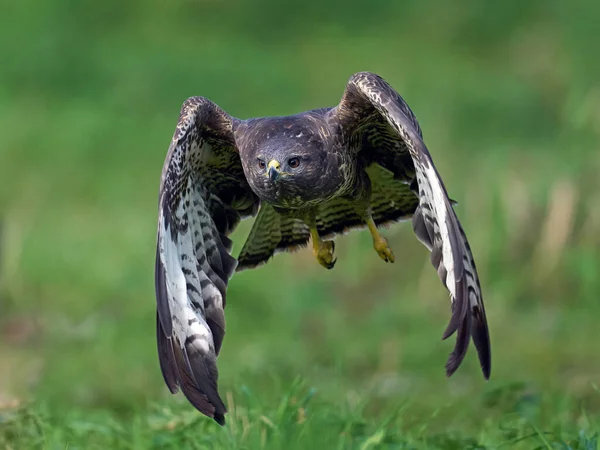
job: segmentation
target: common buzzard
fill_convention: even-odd
[[[480,286],[471,250],[444,186],[425,145],[417,119],[406,103],[386,81],[376,74],[361,71],[350,78],[340,103],[334,107],[317,109],[290,116],[241,120],[233,117],[204,97],[191,97],[184,102],[161,175],[155,279],[157,302],[157,334],[160,365],[166,384],[174,394],[180,387],[187,398],[199,411],[224,425],[226,408],[218,393],[216,360],[225,334],[224,312],[227,284],[234,272],[264,264],[277,252],[294,250],[312,241],[313,253],[320,264],[330,270],[335,264],[333,237],[352,228],[369,228],[376,253],[387,262],[394,262],[394,254],[377,226],[411,217],[416,236],[431,252],[431,261],[452,299],[452,317],[442,339],[457,333],[456,344],[445,366],[448,377],[455,372],[464,358],[471,337],[475,343],[484,377],[489,378],[491,367],[490,341]],[[230,253],[233,244],[228,237],[243,218],[258,216],[237,260]]]

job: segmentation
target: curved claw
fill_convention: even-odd
[[[334,258],[334,253],[335,245],[334,241],[321,241],[318,249],[316,249],[315,254],[318,261],[322,266],[328,269],[332,269],[337,261],[337,258]]]
[[[373,240],[373,247],[380,257],[382,259],[386,262],[394,263],[395,258],[391,248],[386,238],[380,234],[374,221],[370,214],[366,217],[366,223],[369,230],[372,236]]]
[[[386,238],[380,235],[374,240],[374,248],[378,254],[385,262],[389,262],[394,263],[395,259],[393,252]]]

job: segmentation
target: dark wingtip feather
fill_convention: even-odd
[[[472,318],[471,314],[467,313],[465,307],[465,313],[462,322],[458,328],[456,342],[455,346],[448,359],[445,367],[447,376],[450,377],[458,368],[460,366],[466,355],[471,334],[471,328]],[[457,291],[457,297],[462,298],[463,304],[468,302],[466,288],[466,284],[462,280],[456,283]]]
[[[449,357],[445,366],[446,370],[446,374],[449,378],[458,369],[465,357],[467,352],[470,335],[469,332],[469,320],[465,318],[465,321],[458,331],[457,336],[457,340],[454,348]]]
[[[471,316],[468,312],[469,306],[469,302],[466,283],[463,278],[455,283],[456,298],[455,296],[452,306],[452,315],[448,325],[442,336],[442,341],[453,335],[464,323],[468,316]]]
[[[491,353],[488,348],[486,351],[480,351],[478,348],[478,354],[480,362],[482,373],[485,379],[489,381],[491,374]]]
[[[489,380],[491,373],[491,347],[488,326],[483,311],[478,307],[474,308],[472,313],[473,317],[473,322],[471,328],[471,335],[477,350],[482,372],[485,379]]]
[[[175,357],[173,353],[172,341],[165,334],[158,313],[157,314],[157,323],[156,327],[157,335],[157,344],[160,368],[165,382],[169,388],[170,392],[174,394],[178,392],[178,377],[176,369]]]
[[[224,414],[222,414],[215,412],[213,418],[219,425],[224,426],[225,424],[226,423]]]
[[[198,388],[188,376],[182,376],[182,391],[188,400],[198,411],[207,416],[212,418],[220,424],[224,423],[224,414],[226,413],[226,409],[218,395],[219,394],[212,393],[208,396],[198,389]]]
[[[457,361],[456,355],[452,352],[449,357],[445,366],[446,374],[448,378],[452,376],[458,368],[460,365],[461,361]]]
[[[485,380],[488,381],[489,381],[491,374],[491,366],[486,368],[482,366],[482,372]]]
[[[454,334],[458,328],[458,324],[453,323],[453,321],[451,320],[444,332],[442,336],[442,340],[446,340]]]
[[[171,370],[176,372],[177,380],[182,392],[191,404],[199,411],[203,414],[213,419],[222,426],[225,422],[224,416],[227,411],[226,407],[220,397],[217,388],[217,376],[216,365],[211,366],[209,362],[204,360],[204,356],[196,352],[192,352],[192,357],[193,361],[191,364],[188,355],[189,349],[182,349],[178,344],[171,341],[171,345],[173,358]]]

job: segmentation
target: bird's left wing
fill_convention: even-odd
[[[159,360],[166,384],[174,394],[180,388],[188,399],[198,410],[223,425],[226,408],[218,393],[216,359],[223,339],[225,327],[224,309],[227,284],[237,265],[236,259],[230,255],[231,242],[228,236],[242,218],[255,215],[260,203],[248,186],[233,135],[234,119],[213,103],[203,97],[192,97],[184,102],[176,129],[166,157],[161,178],[155,278],[157,305],[157,333]]]
[[[358,157],[368,164],[378,164],[390,171],[398,178],[408,181],[414,176],[412,186],[418,194],[418,204],[413,214],[413,228],[418,238],[431,252],[431,260],[440,278],[451,294],[452,306],[452,318],[443,336],[444,340],[457,331],[456,345],[447,362],[446,369],[448,376],[456,370],[464,358],[471,336],[475,344],[484,376],[489,379],[491,368],[491,356],[489,334],[480,285],[472,253],[464,232],[456,216],[442,180],[424,143],[419,125],[414,115],[406,103],[388,83],[376,74],[363,72],[352,76],[347,85],[342,101],[331,113],[338,120],[343,134],[358,143]]]

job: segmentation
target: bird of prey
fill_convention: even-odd
[[[364,71],[350,77],[339,105],[282,117],[266,117],[243,120],[231,116],[210,100],[194,96],[184,101],[161,175],[155,274],[157,305],[157,333],[159,360],[165,382],[173,394],[180,388],[194,407],[223,426],[227,409],[218,392],[216,359],[223,343],[227,284],[234,272],[264,264],[277,252],[293,250],[311,243],[317,262],[329,270],[336,264],[333,238],[353,228],[367,228],[372,236],[374,250],[384,261],[394,263],[394,254],[378,226],[410,218],[417,238],[431,251],[430,260],[451,296],[451,318],[442,339],[457,333],[456,344],[445,366],[448,377],[454,373],[464,359],[471,337],[475,345],[484,377],[488,380],[491,368],[490,340],[480,285],[472,253],[441,178],[426,147],[417,118],[399,94],[379,75]],[[232,242],[228,237],[242,219],[256,216],[252,229],[237,259],[231,255]]]

